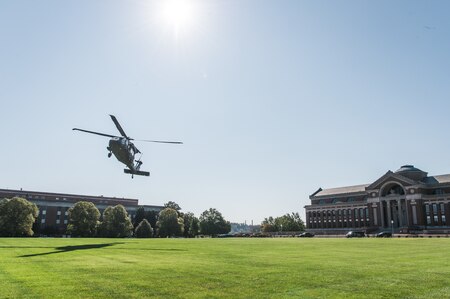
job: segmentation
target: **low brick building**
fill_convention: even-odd
[[[428,233],[450,233],[449,219],[450,215],[450,174],[431,176],[427,173],[411,165],[404,165],[395,172],[389,171],[372,183],[361,185],[327,189],[320,188],[310,196],[311,204],[306,206],[306,225],[308,230],[317,234],[342,234],[352,230],[365,230],[369,232],[373,232],[392,229],[396,232],[404,233],[420,231]]]
[[[68,209],[73,206],[76,202],[83,201],[92,202],[99,210],[101,214],[109,206],[114,206],[120,204],[124,206],[133,221],[136,211],[139,207],[143,207],[145,211],[160,211],[165,207],[154,205],[139,205],[139,200],[137,199],[96,196],[69,194],[18,190],[0,189],[0,199],[16,197],[22,197],[37,205],[39,209],[39,216],[34,226],[35,230],[42,232],[48,232],[56,234],[61,234],[65,232],[68,222]]]

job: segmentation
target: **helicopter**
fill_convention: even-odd
[[[108,159],[114,154],[118,161],[126,165],[128,169],[124,169],[124,173],[131,174],[132,179],[135,175],[148,176],[151,174],[147,171],[141,171],[140,168],[143,163],[141,160],[142,156],[141,152],[131,141],[135,140],[127,135],[114,115],[110,115],[111,118],[119,132],[120,132],[121,136],[117,136],[76,128],[71,129],[73,130],[112,138],[109,141],[109,145],[107,148],[108,152]],[[140,141],[158,143],[179,144],[183,144],[182,142],[174,141],[143,140],[136,140]],[[137,160],[134,159],[137,154],[141,154],[140,158]]]

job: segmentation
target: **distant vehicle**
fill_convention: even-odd
[[[415,234],[421,234],[423,232],[423,228],[419,226],[409,226],[407,229],[406,233]]]
[[[346,234],[346,238],[358,238],[365,237],[365,233],[361,231],[351,231]]]
[[[118,161],[126,165],[128,169],[124,169],[124,173],[131,174],[132,179],[134,175],[148,176],[151,174],[146,171],[141,171],[140,168],[143,163],[141,160],[142,154],[137,148],[131,141],[136,139],[127,136],[123,129],[114,115],[110,115],[111,118],[119,132],[120,132],[121,136],[117,136],[98,132],[81,129],[77,128],[72,129],[78,131],[112,138],[109,141],[109,145],[107,148],[108,152],[108,157],[111,157],[113,153]],[[136,140],[139,141],[159,143],[178,144],[182,144],[182,142],[150,140]],[[141,154],[140,158],[137,160],[134,159],[137,154]]]
[[[376,236],[376,237],[381,238],[387,238],[392,237],[392,233],[387,231],[385,231],[378,233]]]
[[[299,233],[298,237],[308,237],[308,238],[316,236],[312,233],[308,232],[304,232],[300,234]]]

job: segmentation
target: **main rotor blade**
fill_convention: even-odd
[[[123,137],[128,138],[126,139],[130,139],[126,134],[122,128],[118,121],[114,115],[110,115],[110,116],[112,120],[115,124],[117,128]]]
[[[157,143],[161,143],[176,144],[183,144],[183,142],[168,141],[164,141],[150,140],[135,140],[137,141],[150,142]],[[134,140],[136,139],[131,139]]]
[[[115,137],[121,138],[120,137],[112,135],[102,133],[91,131],[75,128],[73,128],[73,130],[89,133],[98,135],[112,138]]]

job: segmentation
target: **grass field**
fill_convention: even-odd
[[[17,239],[2,238],[0,242],[0,298],[123,298],[163,297],[178,298],[333,298],[450,298],[450,239],[302,239],[298,238],[254,239],[53,239],[36,238]]]

